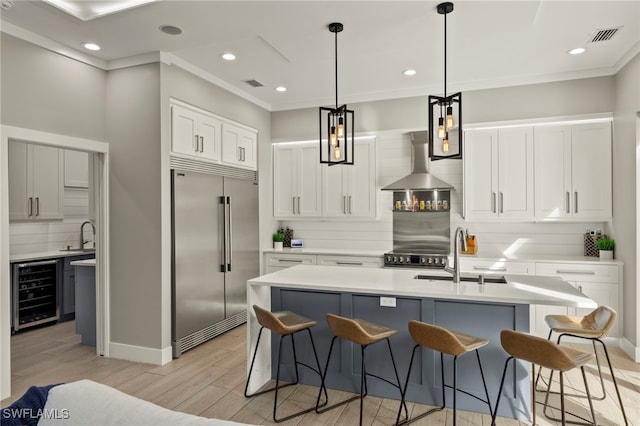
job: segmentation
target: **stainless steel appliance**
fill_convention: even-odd
[[[172,338],[173,356],[178,357],[185,351],[246,322],[246,281],[259,275],[258,226],[258,187],[254,180],[249,180],[174,169],[172,173],[172,239],[173,243],[172,298],[172,313],[173,319]]]
[[[13,332],[26,328],[58,320],[60,315],[59,304],[59,292],[58,285],[60,273],[59,274],[59,259],[44,260],[12,264],[12,320]]]
[[[444,268],[447,264],[447,257],[450,251],[450,191],[452,186],[432,175],[428,169],[428,132],[414,132],[410,134],[412,146],[412,173],[382,189],[386,191],[393,191],[393,251],[384,255],[384,267]]]

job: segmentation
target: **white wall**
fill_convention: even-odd
[[[629,201],[637,198],[636,182],[633,177],[638,173],[636,152],[638,140],[637,115],[640,111],[640,55],[636,55],[616,76],[616,100],[614,120],[613,177],[613,212],[614,216],[611,234],[616,241],[616,257],[624,262],[623,281],[623,305],[624,327],[623,334],[630,343],[638,347],[640,343],[640,318],[638,314],[638,306],[640,306],[639,293],[637,288],[638,260],[638,253],[636,245],[637,233],[639,228],[636,204]],[[640,357],[640,352],[635,357]]]

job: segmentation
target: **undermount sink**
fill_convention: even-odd
[[[68,247],[65,249],[60,249],[61,252],[95,252],[95,249],[93,248],[72,248]]]
[[[419,274],[414,277],[414,279],[419,279],[437,281],[453,281],[453,276],[429,275],[423,275]],[[508,284],[504,276],[488,276],[484,275],[484,283],[489,283]],[[470,275],[463,275],[459,277],[461,282],[479,282],[479,277],[476,275],[468,276]]]

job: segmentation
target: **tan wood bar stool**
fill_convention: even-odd
[[[535,365],[553,370],[549,381],[551,382],[554,371],[558,371],[560,376],[560,387],[561,419],[552,419],[557,421],[561,421],[562,425],[566,424],[564,400],[564,373],[577,367],[581,370],[593,423],[568,422],[578,424],[596,424],[595,414],[588,387],[584,365],[594,359],[594,355],[560,345],[545,339],[512,330],[502,330],[501,335],[501,344],[503,348],[510,356],[505,362],[502,377],[491,425],[495,425],[495,420],[501,396],[509,362],[515,359],[525,360],[532,363],[532,377],[535,377]],[[533,424],[536,424],[535,409],[535,381],[532,379],[533,404],[532,408]],[[549,388],[547,390],[544,405],[545,413],[548,406]],[[575,414],[569,413],[577,417]]]
[[[326,316],[327,322],[334,336],[332,339],[322,379],[322,385],[324,388],[327,373],[332,352],[336,338],[340,338],[354,343],[360,345],[361,349],[361,372],[360,395],[345,400],[320,410],[320,403],[321,391],[318,395],[316,412],[321,413],[346,404],[359,398],[360,400],[360,425],[362,425],[363,409],[363,405],[364,399],[367,395],[367,376],[372,376],[390,384],[398,389],[402,396],[402,389],[394,358],[389,339],[393,335],[397,334],[397,330],[389,328],[360,319],[351,319],[328,313]],[[370,345],[381,341],[386,340],[396,379],[396,384],[382,377],[366,372],[365,349]],[[404,405],[405,415],[409,416],[406,404],[403,400],[401,406],[401,410]]]
[[[411,423],[437,411],[444,409],[446,405],[446,388],[453,388],[453,425],[456,426],[456,395],[458,391],[486,403],[489,408],[489,415],[493,414],[478,349],[488,344],[488,340],[447,329],[439,326],[413,320],[408,323],[409,332],[416,343],[413,349],[406,380],[402,395],[402,403],[404,404],[413,362],[417,348],[422,347],[431,349],[440,353],[442,392],[442,405],[430,410],[404,422],[400,423],[400,410],[395,424],[406,424]],[[457,388],[457,357],[471,351],[475,351],[486,396],[486,401],[468,392]],[[446,385],[444,375],[444,353],[453,357],[453,386]]]
[[[624,420],[627,426],[628,422],[614,372],[606,346],[601,339],[607,335],[615,322],[617,314],[612,308],[602,305],[585,316],[547,315],[545,320],[550,329],[548,339],[551,340],[553,331],[559,334],[557,343],[560,343],[562,337],[567,336],[580,338],[590,340],[592,343],[599,375],[602,393],[602,395],[591,399],[602,400],[606,398],[606,394],[596,342],[601,344],[605,354]],[[536,383],[540,377],[540,372],[538,372]],[[582,397],[582,395],[576,395],[575,396]]]
[[[301,415],[311,411],[316,410],[319,404],[317,403],[312,407],[279,419],[276,416],[278,401],[278,390],[288,386],[297,384],[299,380],[298,365],[302,365],[317,373],[322,379],[321,369],[312,334],[310,329],[317,324],[317,322],[292,312],[286,311],[271,312],[256,305],[253,305],[254,312],[261,327],[258,336],[244,392],[245,397],[250,397],[266,393],[267,392],[275,391],[273,410],[273,418],[275,422],[281,422]],[[247,393],[256,356],[262,333],[265,328],[269,329],[270,331],[280,335],[276,379],[276,385],[272,388],[256,392],[250,395]],[[285,336],[291,336],[291,340],[294,359],[296,381],[295,382],[280,386],[280,362],[282,350],[282,343]],[[313,367],[297,360],[295,345],[294,334],[306,330],[308,333],[317,366]],[[324,389],[325,401],[323,405],[326,405],[327,397],[327,393],[323,383],[321,383],[320,394],[318,398],[318,402]]]

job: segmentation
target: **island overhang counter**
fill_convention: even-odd
[[[332,335],[324,317],[329,312],[346,317],[361,318],[397,329],[398,333],[391,341],[401,380],[404,384],[412,349],[415,344],[408,333],[407,324],[409,320],[418,320],[488,339],[490,343],[479,351],[493,404],[497,393],[504,362],[507,357],[500,344],[500,331],[507,328],[529,333],[529,310],[531,305],[551,305],[595,309],[596,303],[570,284],[557,278],[536,276],[506,275],[506,283],[489,283],[465,282],[458,284],[441,280],[415,279],[425,271],[402,269],[386,269],[300,265],[249,280],[247,284],[248,317],[247,336],[248,369],[260,327],[252,308],[254,304],[270,310],[291,310],[318,322],[312,330],[323,369]],[[441,405],[440,356],[424,348],[413,367],[407,392],[407,400],[434,405]],[[348,343],[338,341],[336,360],[332,360],[326,379],[328,388],[359,393],[360,373],[360,351]],[[531,400],[528,363],[516,362],[512,370],[513,377],[504,393],[511,403],[501,403],[498,415],[526,420],[530,418]],[[275,376],[275,367],[270,360],[277,359],[277,336],[272,336],[272,340],[263,338],[256,359],[249,389],[252,393]],[[470,355],[458,359],[457,387],[480,397],[484,395],[475,357]],[[367,370],[383,377],[393,378],[393,372],[385,346],[367,348]],[[398,391],[381,381],[369,380],[368,394],[399,399]],[[284,342],[281,372],[284,380],[294,380],[294,372],[289,339]],[[295,339],[298,358],[310,364],[313,357],[308,340],[302,336]],[[458,400],[458,409],[487,412],[485,405],[460,393]],[[316,375],[301,368],[300,382],[320,386]],[[445,383],[451,384],[451,360],[445,356]],[[452,395],[447,393],[447,405],[451,405]]]

